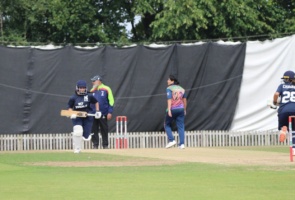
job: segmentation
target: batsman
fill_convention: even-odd
[[[99,110],[99,106],[98,102],[95,97],[91,94],[87,92],[87,86],[86,81],[82,80],[79,80],[76,85],[75,95],[71,96],[68,102],[68,107],[66,108],[70,111],[79,111],[89,113],[95,113],[94,117],[98,119],[99,118],[101,117],[101,113]],[[73,125],[73,139],[74,153],[80,153],[81,151],[81,144],[83,139],[86,140],[91,140],[91,134],[90,136],[93,121],[93,117],[91,116],[84,117],[80,117],[75,114],[73,114],[69,117],[71,117]],[[91,104],[95,105],[96,112],[91,108]]]
[[[292,71],[286,71],[281,79],[283,80],[283,83],[279,85],[273,97],[273,105],[269,106],[272,108],[276,108],[277,105],[279,105],[278,114],[278,130],[280,130],[280,139],[279,137],[280,142],[284,142],[285,141],[288,130],[289,120],[288,122],[289,116],[294,116],[295,114],[295,73]],[[295,154],[295,138],[292,137],[293,148],[293,154]],[[290,134],[294,135],[294,131],[290,130],[289,129]]]

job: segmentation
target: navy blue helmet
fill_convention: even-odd
[[[79,95],[83,95],[87,94],[87,85],[86,81],[82,80],[79,80],[76,84],[76,93]],[[80,88],[85,88],[85,91],[81,92],[83,91],[79,91]]]
[[[292,81],[295,77],[294,78],[295,74],[294,72],[289,70],[290,71],[286,71],[281,79],[284,79],[282,80],[286,83],[287,82],[292,82]]]

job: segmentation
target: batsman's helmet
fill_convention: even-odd
[[[76,85],[76,93],[79,95],[83,95],[87,94],[87,85],[86,81],[82,80],[79,80]],[[81,92],[80,93],[79,88],[85,88],[85,91]]]
[[[282,80],[286,83],[287,82],[292,82],[293,78],[294,80],[295,73],[294,72],[289,70],[290,71],[286,71],[281,79],[284,79]]]

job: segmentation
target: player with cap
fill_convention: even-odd
[[[97,75],[91,78],[91,79],[93,86],[91,90],[90,91],[97,100],[98,101],[100,110],[103,116],[99,119],[94,119],[94,121],[92,127],[92,131],[93,135],[92,137],[93,147],[94,149],[98,149],[99,144],[99,140],[98,133],[100,131],[102,138],[102,145],[103,149],[108,149],[109,142],[108,139],[108,130],[109,132],[108,124],[108,120],[111,120],[112,116],[114,103],[114,99],[112,91],[110,87],[104,84],[103,84],[101,76]]]

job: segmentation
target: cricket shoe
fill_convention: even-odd
[[[92,133],[87,137],[89,138],[84,138],[84,136],[82,137],[84,141],[90,141],[92,139],[92,135],[95,135]]]
[[[176,145],[176,141],[174,140],[170,142],[166,145],[166,148],[169,148],[175,145]]]
[[[186,145],[182,144],[177,147],[180,149],[185,149],[185,146]]]
[[[282,142],[284,142],[286,139],[287,130],[287,126],[283,126],[281,129],[279,137],[279,141]]]
[[[78,154],[82,151],[79,149],[75,149],[74,152],[76,154]]]

